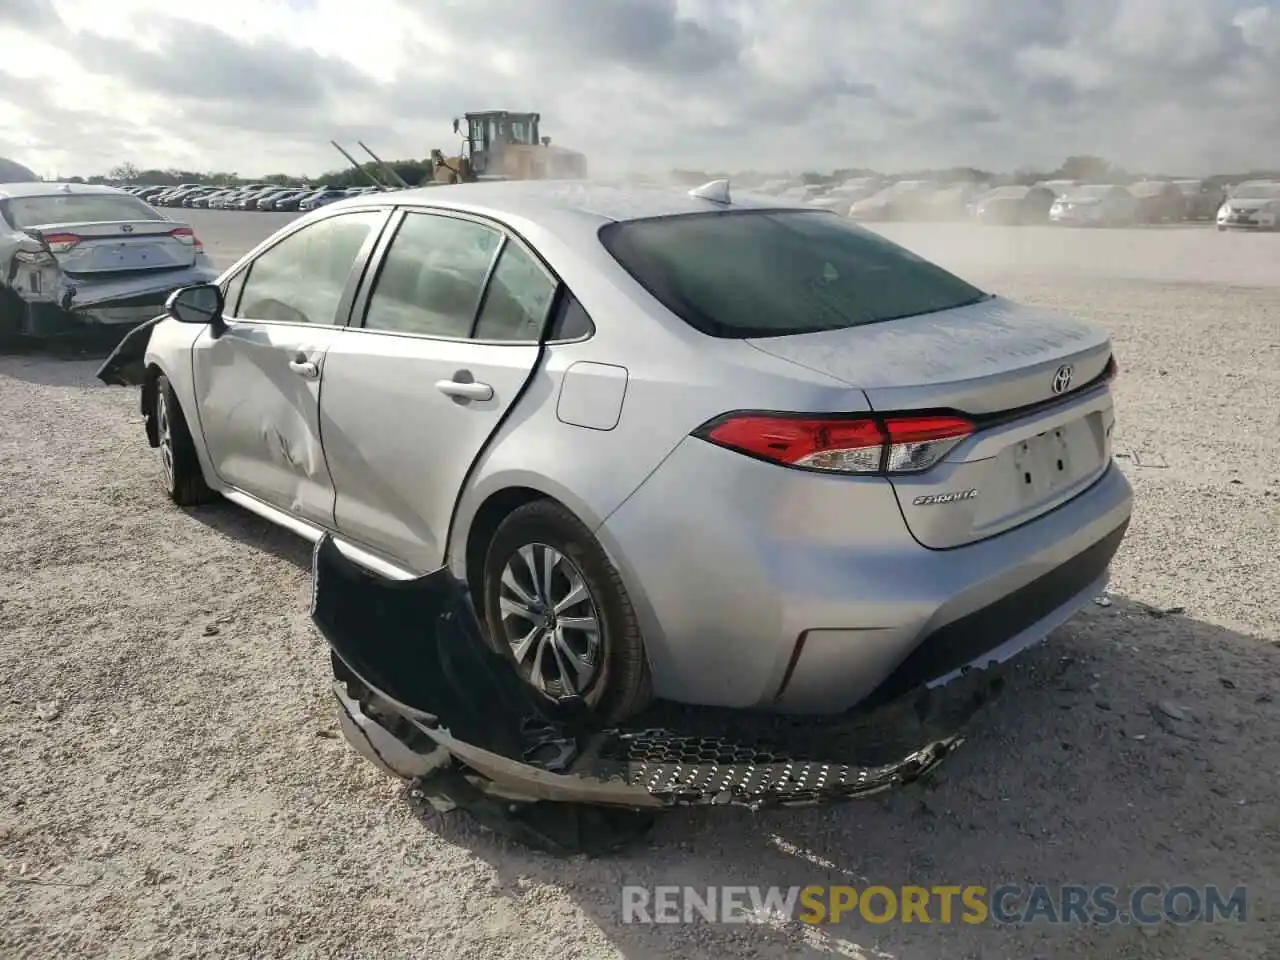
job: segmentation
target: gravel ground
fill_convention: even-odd
[[[977,958],[1273,958],[1280,955],[1280,841],[1278,608],[1271,587],[1280,583],[1280,236],[1235,236],[1200,228],[1104,231],[895,226],[885,232],[994,290],[1089,317],[1112,332],[1120,357],[1118,453],[1137,490],[1136,518],[1114,569],[1112,604],[1092,607],[1017,664],[1004,695],[979,716],[972,737],[930,784],[845,807],[761,814],[716,810],[664,818],[647,843],[610,859],[558,861],[495,841],[455,816],[428,816],[344,744],[329,701],[327,656],[308,620],[308,548],[229,505],[182,512],[163,500],[157,456],[145,446],[134,392],[96,383],[95,362],[30,355],[0,358],[0,672],[10,678],[0,701],[0,953],[2,957],[614,958],[851,957],[885,960]],[[1248,922],[1161,928],[846,924],[830,927],[620,924],[620,884],[1117,884],[1248,886]],[[285,217],[196,211],[191,217],[214,256],[227,263]]]

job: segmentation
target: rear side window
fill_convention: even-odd
[[[142,201],[130,195],[102,194],[69,194],[61,195],[11,198],[0,202],[5,218],[16,230],[39,226],[79,223],[94,223],[120,221],[159,221],[165,219],[159,212]]]
[[[936,265],[838,215],[822,211],[737,211],[686,215],[613,223],[601,228],[600,239],[619,264],[671,311],[702,333],[722,338],[783,336],[845,328],[945,310],[986,299],[986,293]]]
[[[556,284],[530,254],[514,241],[507,240],[494,269],[475,328],[474,337],[481,340],[536,342],[540,337],[545,318],[556,289]]]
[[[451,338],[468,338],[489,269],[503,236],[496,231],[474,221],[431,214],[407,213],[390,246],[371,292],[364,326],[369,329]]]
[[[559,302],[548,333],[548,341],[568,341],[581,339],[591,336],[595,330],[593,322],[578,299],[566,288]]]

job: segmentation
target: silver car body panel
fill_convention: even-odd
[[[190,420],[206,481],[234,501],[314,541],[328,530],[343,553],[386,576],[407,580],[446,564],[465,579],[471,530],[487,501],[516,489],[557,498],[593,530],[622,576],[642,628],[657,695],[686,702],[824,713],[850,707],[879,684],[930,634],[1027,586],[1124,527],[1132,506],[1124,474],[1110,465],[1111,395],[1106,383],[979,430],[936,469],[911,480],[791,470],[737,454],[689,435],[704,422],[734,409],[850,413],[956,404],[972,412],[1044,400],[1057,366],[1074,363],[1077,385],[1100,373],[1111,350],[1106,337],[1073,321],[995,300],[956,311],[825,334],[755,341],[708,338],[668,311],[619,266],[595,235],[609,220],[707,211],[715,204],[677,193],[575,184],[505,182],[448,186],[342,201],[291,222],[223,274],[224,282],[281,236],[339,212],[379,207],[435,208],[487,218],[539,253],[595,321],[595,335],[574,341],[503,345],[361,330],[273,324],[317,349],[318,407],[283,368],[295,341],[275,356],[277,371],[235,372],[223,386],[208,380],[230,371],[203,343],[210,332],[166,320],[153,331],[146,362],[167,373]],[[998,504],[996,468],[1016,443],[1066,424],[1073,423],[1094,456],[1072,480],[1009,511]],[[1103,571],[1011,637],[992,637],[1007,653],[1035,642],[1076,610],[1106,577]],[[492,400],[458,404],[433,386],[463,368],[494,388]],[[981,473],[981,489],[975,498],[913,506],[914,496],[969,482],[967,470]],[[233,464],[220,441],[233,428],[263,462]],[[763,198],[743,197],[734,206],[803,209]],[[252,326],[231,318],[227,336],[253,341]]]

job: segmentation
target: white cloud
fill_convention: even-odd
[[[1275,166],[1280,155],[1280,13],[1257,0],[1042,0],[1017,6],[1004,0],[805,0],[274,0],[192,0],[182,5],[148,0],[3,0],[0,9],[0,152],[44,172],[102,172],[116,163],[241,171],[245,175],[284,170],[313,173],[341,165],[327,141],[362,139],[392,157],[425,157],[432,147],[456,147],[449,120],[467,110],[498,108],[541,110],[545,134],[587,153],[594,169],[695,167],[784,168],[1055,165],[1069,153],[1099,153],[1129,167],[1191,172]]]

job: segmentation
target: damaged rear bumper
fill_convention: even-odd
[[[124,330],[134,327],[160,314],[169,295],[175,290],[191,284],[213,282],[219,273],[208,264],[197,264],[188,268],[150,272],[122,277],[117,275],[104,279],[73,278],[54,270],[46,270],[47,275],[38,281],[22,267],[11,278],[9,286],[26,307],[19,322],[19,332],[25,336],[37,338],[54,338],[93,328],[109,327]]]
[[[511,806],[557,804],[643,811],[693,805],[794,806],[860,798],[908,784],[930,772],[963,742],[957,734],[937,735],[894,754],[888,762],[856,762],[835,737],[830,717],[801,729],[765,729],[777,718],[734,713],[731,724],[680,724],[656,712],[640,718],[634,727],[599,728],[579,701],[547,701],[522,682],[508,659],[487,644],[465,588],[444,569],[414,580],[387,580],[347,559],[326,534],[314,547],[312,619],[331,648],[335,680],[333,689],[342,729],[353,748],[385,772],[416,782],[416,789],[441,810],[456,806],[460,782],[473,797],[496,798]]]
[[[641,809],[702,805],[736,805],[757,809],[776,806],[800,806],[866,797],[914,782],[934,769],[963,742],[958,735],[935,740],[893,762],[874,766],[789,757],[785,747],[738,739],[689,735],[663,728],[603,731],[587,739],[564,773],[553,772],[535,764],[497,754],[451,736],[446,728],[402,717],[429,745],[412,746],[384,720],[370,714],[339,680],[333,686],[343,732],[356,751],[388,774],[419,781],[419,789],[430,796],[433,776],[462,767],[480,783],[482,792],[516,801],[582,803]]]

